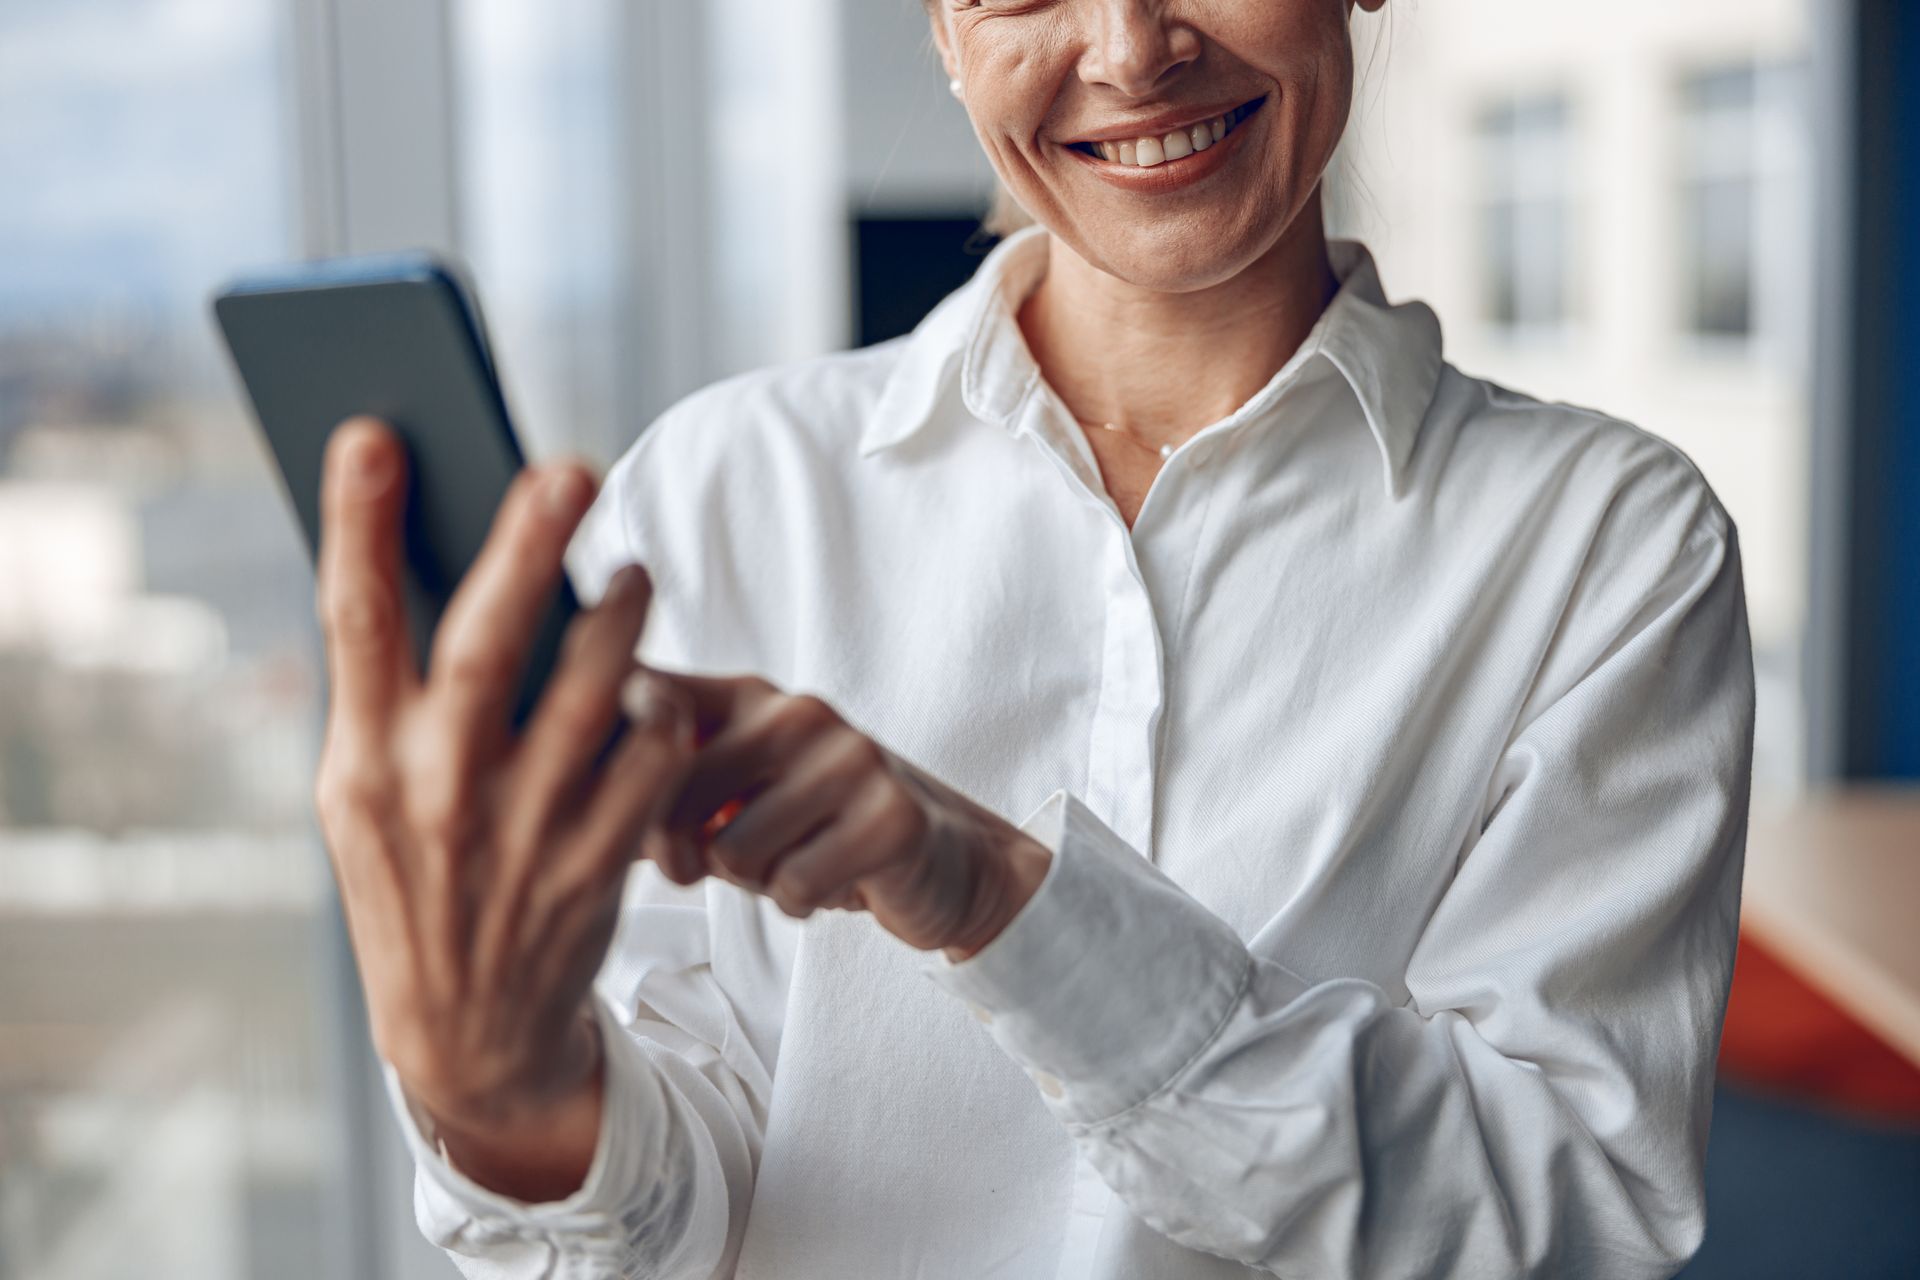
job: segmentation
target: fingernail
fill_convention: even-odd
[[[550,474],[543,483],[543,498],[550,513],[556,517],[569,518],[576,514],[586,501],[588,494],[586,481],[579,471],[572,467],[563,467]]]
[[[362,496],[371,496],[383,490],[393,471],[392,450],[364,420],[356,420],[349,428],[354,434],[348,441],[348,469],[354,490]]]
[[[678,703],[660,684],[657,678],[646,672],[636,672],[623,683],[620,694],[621,709],[636,730],[672,735],[683,742],[690,737],[690,727]]]
[[[606,594],[606,600],[617,602],[624,602],[632,598],[649,579],[645,571],[639,564],[629,564],[617,571],[610,582]]]

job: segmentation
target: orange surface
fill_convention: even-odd
[[[1800,979],[1788,966],[1743,932],[1739,945],[1720,1058],[1720,1074],[1726,1079],[1769,1092],[1902,1123],[1920,1123],[1920,1070]]]
[[[1914,909],[1920,902],[1920,786],[1901,784],[1853,784],[1814,791],[1786,805],[1755,812],[1748,842],[1741,910],[1741,932],[1856,1023],[1920,1068],[1920,934]]]

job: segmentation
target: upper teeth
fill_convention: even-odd
[[[1161,136],[1147,136],[1129,141],[1091,143],[1093,149],[1102,159],[1126,166],[1151,167],[1205,150],[1223,139],[1247,115],[1253,103],[1226,114]]]

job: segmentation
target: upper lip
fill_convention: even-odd
[[[1136,121],[1121,123],[1064,139],[1065,144],[1132,141],[1144,137],[1163,136],[1179,129],[1188,128],[1224,115],[1240,107],[1259,100],[1257,97],[1229,101],[1212,107],[1175,109]]]

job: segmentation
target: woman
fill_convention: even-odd
[[[934,0],[932,35],[1005,188],[1035,219],[906,340],[720,384],[668,412],[617,465],[597,501],[579,467],[545,466],[523,478],[444,622],[425,678],[410,667],[395,587],[401,456],[375,423],[339,431],[330,454],[322,595],[334,689],[318,797],[391,1087],[418,1163],[422,1228],[473,1276],[1047,1277],[1669,1275],[1699,1244],[1710,1074],[1731,961],[1747,797],[1753,687],[1734,527],[1697,471],[1671,446],[1598,414],[1530,401],[1447,367],[1429,310],[1388,304],[1365,251],[1324,239],[1319,184],[1350,107],[1350,0]],[[596,598],[525,733],[508,731],[514,677],[575,527],[578,577]]]

